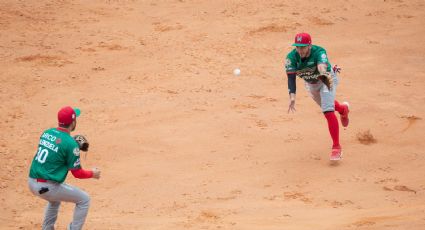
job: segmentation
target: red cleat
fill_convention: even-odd
[[[343,127],[347,127],[349,123],[349,116],[348,118],[349,110],[349,104],[348,102],[344,102],[340,105],[343,107],[343,113],[340,114],[341,123]]]
[[[330,157],[330,160],[333,161],[338,161],[342,159],[342,151],[341,147],[333,147],[332,150]]]

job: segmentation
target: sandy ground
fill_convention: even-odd
[[[425,53],[425,2],[421,0],[388,0],[300,1],[0,1],[0,81],[0,128],[1,161],[0,182],[0,229],[40,229],[45,202],[31,195],[27,187],[28,168],[35,152],[39,136],[43,130],[55,126],[57,109],[65,105],[78,106],[84,112],[78,121],[77,133],[85,134],[91,142],[91,151],[81,159],[86,168],[97,166],[102,169],[102,180],[76,180],[70,175],[66,181],[83,189],[91,195],[92,203],[85,229],[259,229],[263,230],[396,229],[425,229],[425,145],[423,141],[425,124],[425,68],[422,61]],[[286,79],[283,68],[284,58],[291,49],[294,35],[302,30],[311,33],[314,43],[327,49],[331,62],[343,67],[337,99],[351,102],[351,122],[349,128],[340,130],[345,159],[340,164],[331,166],[328,159],[331,144],[325,120],[320,111],[304,90],[302,80],[298,79],[297,109],[296,114],[287,114],[288,101]],[[72,216],[73,204],[64,203],[60,212],[56,229],[64,229]],[[232,70],[238,67],[243,71],[239,77],[232,76]]]

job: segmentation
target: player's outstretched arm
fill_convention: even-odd
[[[79,169],[72,169],[70,170],[74,177],[80,179],[87,179],[92,178],[99,179],[100,177],[100,171],[98,168],[94,168],[91,170],[85,170],[81,168]]]
[[[297,111],[296,110],[295,108],[295,104],[296,84],[296,74],[294,73],[287,73],[288,81],[288,85],[289,97],[290,101],[289,104],[288,113]]]

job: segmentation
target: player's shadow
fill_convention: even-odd
[[[342,164],[341,160],[337,161],[329,161],[328,165],[331,167],[336,167]]]

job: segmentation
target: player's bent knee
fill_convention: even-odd
[[[90,205],[90,198],[86,199],[84,199],[77,203],[76,205],[81,208],[86,209],[88,209]]]
[[[91,199],[89,195],[85,192],[82,192],[81,198],[77,203],[77,205],[82,206],[87,206],[87,208],[90,204],[90,201]]]
[[[89,206],[91,199],[88,195],[87,195],[83,201],[83,203],[87,205],[88,206]]]

